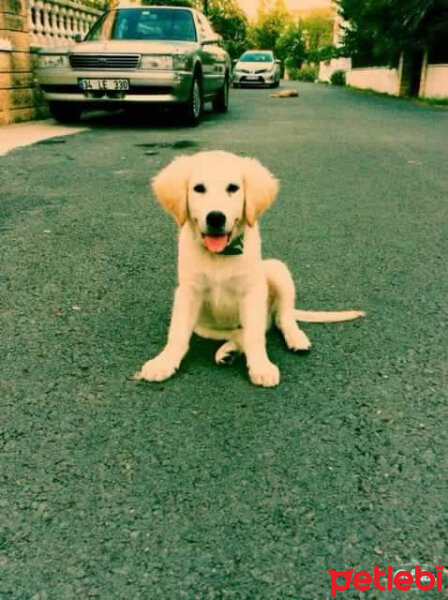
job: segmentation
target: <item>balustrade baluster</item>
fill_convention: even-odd
[[[53,37],[51,33],[51,26],[50,19],[51,5],[49,2],[45,2],[42,7],[43,23],[43,34],[45,38],[45,46],[54,46],[54,41]]]
[[[47,48],[68,46],[73,45],[76,34],[85,35],[102,12],[82,4],[84,3],[71,0],[29,0],[28,21],[30,40],[32,45]]]
[[[36,18],[34,0],[30,0],[28,16],[28,24],[30,37],[30,41],[31,45],[37,45],[36,31],[35,26]]]

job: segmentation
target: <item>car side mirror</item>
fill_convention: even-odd
[[[222,36],[214,36],[216,37],[206,38],[202,40],[202,45],[214,45],[219,44],[222,38],[220,37]]]
[[[280,65],[281,63],[281,61],[277,59],[276,58],[275,63]]]
[[[84,40],[84,36],[83,35],[78,33],[78,34],[75,35],[74,38],[75,43],[79,43],[83,41]]]

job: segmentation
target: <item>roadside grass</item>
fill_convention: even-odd
[[[396,100],[403,101],[407,101],[415,103],[434,107],[439,108],[448,108],[448,98],[429,98],[419,97],[401,96],[397,96],[387,93],[383,92],[379,92],[373,89],[369,88],[364,88],[364,89],[353,87],[355,86],[346,85],[345,88],[358,93],[368,96],[374,96],[385,97]]]
[[[418,102],[429,105],[430,106],[434,106],[447,108],[448,106],[448,97],[443,97],[445,98],[418,98]]]

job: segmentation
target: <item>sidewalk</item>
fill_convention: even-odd
[[[0,127],[0,156],[4,155],[10,151],[17,148],[30,145],[42,140],[57,137],[76,134],[88,130],[86,127],[60,125],[51,119],[36,121],[6,125]]]

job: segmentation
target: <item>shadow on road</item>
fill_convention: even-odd
[[[178,128],[192,129],[192,127],[182,122],[181,115],[172,109],[148,107],[136,108],[130,109],[121,109],[113,111],[86,111],[82,119],[82,123],[94,129],[113,128],[136,129],[134,128],[169,129],[180,129]],[[203,114],[202,123],[218,119],[225,118],[225,115],[219,115],[211,110],[206,109]]]

